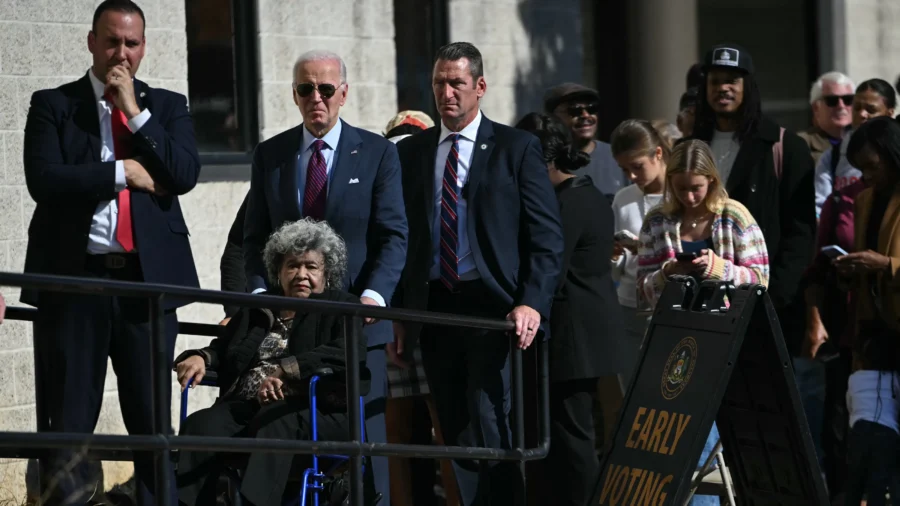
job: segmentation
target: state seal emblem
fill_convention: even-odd
[[[689,336],[682,339],[674,348],[670,354],[663,370],[661,381],[661,392],[663,397],[668,400],[676,398],[684,389],[690,381],[697,359],[697,344],[694,338]]]

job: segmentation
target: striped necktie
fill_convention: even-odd
[[[304,192],[303,215],[318,220],[324,219],[326,206],[327,186],[327,166],[322,151],[325,146],[325,141],[318,139],[312,143],[312,153],[307,166],[307,178]]]
[[[453,291],[459,281],[458,262],[458,228],[457,205],[459,196],[457,175],[459,155],[459,134],[452,134],[452,144],[444,168],[442,186],[440,245],[440,280],[447,288]]]

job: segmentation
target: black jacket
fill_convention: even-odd
[[[244,267],[243,244],[243,229],[248,197],[245,196],[228,234],[226,244],[220,262],[221,291],[246,292],[246,277]],[[239,306],[225,305],[224,309],[226,317],[233,317],[239,310]]]
[[[613,282],[609,258],[613,248],[614,216],[608,199],[594,187],[590,177],[582,176],[567,180],[556,187],[562,221],[564,242],[563,269],[551,310],[550,369],[551,382],[605,376],[629,370],[637,356],[638,346],[623,339],[623,324],[616,291]]]
[[[287,381],[306,381],[319,369],[327,367],[333,371],[333,378],[328,384],[343,385],[346,373],[345,348],[342,320],[341,316],[319,313],[299,313],[295,316],[289,335],[288,348],[291,355],[280,360]],[[274,312],[267,309],[250,309],[244,308],[235,314],[225,329],[224,336],[213,340],[207,347],[197,350],[187,350],[176,358],[175,365],[192,355],[200,355],[206,360],[208,369],[217,371],[220,389],[224,392],[244,373],[254,366],[260,345],[275,323]],[[365,366],[367,344],[365,333],[359,328],[360,388],[361,395],[367,394],[369,386],[369,373]],[[338,302],[359,303],[359,298],[342,291],[328,290],[321,294],[311,294],[310,299],[326,300]]]
[[[763,118],[755,134],[743,141],[726,185],[729,196],[745,205],[760,226],[766,240],[771,272],[768,290],[776,309],[789,347],[795,351],[803,332],[805,315],[801,282],[803,275],[813,256],[816,227],[813,160],[806,142],[793,132],[784,131],[783,142],[782,172],[780,180],[776,174],[773,145],[779,141],[781,127],[767,118]],[[713,131],[695,133],[697,138],[710,142]]]

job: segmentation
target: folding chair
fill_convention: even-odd
[[[689,504],[694,495],[717,495],[728,500],[729,506],[736,506],[733,483],[732,483],[729,470],[726,466],[722,450],[722,444],[720,439],[716,444],[713,451],[709,455],[701,468],[693,474],[691,489],[685,501],[685,506]],[[716,469],[712,467],[713,459],[715,459],[719,473],[715,473]]]

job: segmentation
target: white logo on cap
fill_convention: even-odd
[[[731,48],[722,48],[716,52],[713,61],[713,65],[739,67],[739,51]]]

